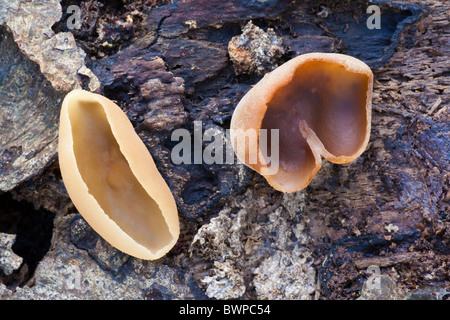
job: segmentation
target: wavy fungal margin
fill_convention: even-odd
[[[232,116],[231,125],[232,132],[240,132],[250,130],[257,132],[264,128],[269,133],[267,150],[272,148],[270,134],[274,128],[279,130],[278,148],[279,152],[279,168],[275,174],[264,174],[271,165],[266,163],[260,148],[255,150],[249,147],[250,144],[238,144],[239,137],[231,135],[231,139],[237,157],[248,166],[263,175],[269,183],[276,189],[283,192],[293,192],[306,188],[320,168],[322,156],[331,162],[340,164],[352,161],[360,156],[366,148],[370,137],[371,119],[371,105],[373,85],[373,73],[364,62],[348,55],[328,53],[310,53],[292,59],[268,74],[259,82],[241,99]],[[258,163],[250,163],[247,159],[254,158],[257,152]]]

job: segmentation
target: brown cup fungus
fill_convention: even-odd
[[[75,90],[67,94],[63,102],[60,117],[59,140],[59,161],[62,177],[68,193],[76,207],[93,229],[112,245],[122,251],[135,257],[143,259],[158,259],[167,253],[175,244],[179,235],[179,225],[177,207],[173,196],[167,184],[160,174],[149,152],[135,131],[131,123],[123,111],[112,101],[100,95],[81,90]]]
[[[237,106],[232,116],[230,136],[235,153],[240,161],[263,175],[271,186],[282,192],[294,192],[305,188],[311,181],[321,166],[321,156],[331,162],[339,164],[347,163],[359,157],[365,150],[369,140],[371,124],[371,105],[373,82],[373,75],[369,67],[361,61],[353,57],[341,54],[323,53],[312,53],[299,56],[287,62],[265,76],[244,96]],[[243,131],[254,130],[259,136],[260,129],[267,129],[267,146],[268,154],[263,154],[257,140],[258,148],[251,148],[251,143],[238,143]],[[267,159],[271,149],[271,129],[278,129],[279,138],[278,171],[264,174],[271,164]],[[252,157],[258,161],[249,162]]]

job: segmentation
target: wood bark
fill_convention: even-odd
[[[161,264],[182,268],[209,297],[217,297],[212,284],[223,275],[241,298],[290,298],[285,289],[299,276],[310,286],[309,278],[315,279],[312,291],[303,291],[293,298],[356,299],[367,276],[365,269],[376,264],[404,290],[413,291],[419,286],[450,290],[449,268],[450,242],[450,155],[449,151],[450,49],[449,2],[444,0],[358,1],[248,1],[191,0],[185,1],[162,1],[152,7],[145,8],[142,1],[124,1],[128,4],[120,9],[105,5],[91,8],[90,1],[83,1],[82,8],[85,18],[83,28],[74,32],[77,42],[89,55],[87,65],[99,79],[102,93],[118,102],[131,119],[177,199],[183,228],[179,243]],[[185,128],[193,132],[193,121],[201,121],[204,129],[211,129],[223,134],[227,128],[234,108],[244,94],[261,78],[260,74],[237,74],[228,54],[228,43],[250,20],[264,31],[270,28],[283,40],[284,53],[277,63],[282,63],[299,54],[316,51],[345,53],[364,60],[374,71],[374,87],[372,129],[369,147],[361,157],[348,165],[335,165],[325,161],[317,176],[305,190],[289,196],[273,190],[262,177],[240,165],[174,165],[169,158],[174,143],[169,137],[175,128]],[[58,164],[49,162],[45,171],[40,171],[8,193],[18,200],[31,202],[34,206],[58,214],[75,214],[58,175]],[[286,274],[275,275],[281,286],[277,289],[263,286],[265,270],[273,270],[270,257],[285,258],[289,263],[284,266]],[[381,8],[381,29],[368,29],[366,8],[373,3]],[[112,28],[114,19],[126,19],[132,10],[132,2],[139,14],[134,13],[135,27]],[[0,169],[6,172],[16,149],[9,146],[0,155]],[[74,244],[84,248],[85,236],[70,237]],[[0,232],[14,232],[0,223]],[[7,195],[3,199],[5,206],[13,201]],[[94,257],[99,249],[86,248]],[[296,267],[296,260],[305,265],[305,270]],[[118,36],[98,39],[109,32]],[[53,28],[65,31],[63,22]],[[63,1],[63,10],[71,1]],[[102,47],[105,40],[112,45]],[[161,297],[162,288],[154,297]]]

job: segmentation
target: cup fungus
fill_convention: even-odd
[[[171,191],[159,172],[148,150],[135,132],[131,123],[123,111],[112,101],[100,95],[81,90],[75,90],[67,94],[63,102],[60,117],[59,140],[59,161],[62,177],[67,190],[74,204],[85,219],[106,241],[123,252],[142,259],[158,259],[167,253],[175,244],[179,235],[179,225],[177,207]]]
[[[238,104],[232,116],[230,136],[234,150],[239,160],[264,176],[271,186],[282,192],[294,192],[305,188],[311,181],[321,166],[321,156],[331,162],[339,164],[351,162],[364,152],[369,140],[371,123],[371,105],[373,82],[373,75],[369,67],[361,61],[353,57],[341,54],[325,53],[311,53],[299,56],[287,62],[268,74],[249,91]],[[260,129],[267,129],[267,150],[271,151],[271,129],[278,129],[279,139],[278,169],[275,173],[264,174],[271,165],[267,154],[262,153],[257,140],[258,148],[250,149],[251,143],[238,143],[243,133],[253,129],[259,137]],[[258,159],[250,164],[250,158]]]

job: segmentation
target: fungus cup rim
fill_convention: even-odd
[[[309,176],[300,184],[293,186],[284,185],[275,180],[275,175],[263,175],[271,186],[280,191],[288,193],[299,191],[307,187],[321,167],[322,156],[329,161],[338,164],[348,163],[359,157],[367,147],[370,137],[372,113],[371,114],[373,83],[373,74],[369,66],[357,58],[344,54],[315,52],[298,56],[288,61],[264,76],[240,101],[234,111],[230,124],[232,145],[238,159],[252,169],[260,173],[262,168],[267,166],[264,156],[258,146],[257,164],[250,164],[245,161],[249,156],[250,151],[245,144],[235,143],[239,137],[235,135],[240,130],[256,130],[258,137],[264,117],[268,108],[268,103],[279,89],[286,86],[293,80],[296,70],[305,63],[317,61],[337,64],[344,67],[346,71],[367,76],[368,84],[366,92],[366,101],[365,105],[366,121],[365,136],[359,148],[351,155],[336,156],[327,151],[323,144],[314,132],[304,123],[298,128],[305,137],[315,159],[315,167]]]
[[[123,111],[112,101],[98,94],[79,89],[75,89],[67,94],[62,104],[60,120],[58,152],[59,164],[62,177],[68,193],[77,209],[92,228],[114,247],[128,254],[141,259],[152,260],[162,257],[174,246],[178,239],[180,230],[179,231],[178,211],[174,198],[166,182],[162,177],[145,145],[136,133],[130,121]],[[74,149],[71,120],[68,112],[69,102],[73,99],[95,102],[102,106],[114,137],[119,145],[121,153],[124,155],[133,174],[144,189],[159,207],[172,238],[170,242],[155,251],[139,243],[116,222],[108,216],[98,202],[90,192],[88,187],[79,171]]]

